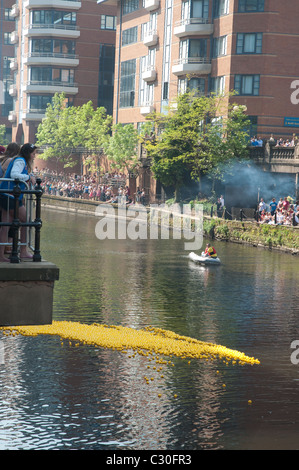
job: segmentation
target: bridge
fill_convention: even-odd
[[[263,147],[250,147],[250,159],[254,161],[257,165],[262,166],[265,171],[269,171],[279,173],[289,173],[293,174],[298,175],[299,171],[299,145],[292,147],[286,147],[276,146],[270,145],[268,141]]]

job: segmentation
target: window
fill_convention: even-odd
[[[180,42],[180,58],[182,59],[190,57],[194,58],[199,57],[197,58],[202,58],[206,57],[207,53],[207,39],[188,39]]]
[[[220,76],[218,77],[212,77],[211,79],[210,86],[210,90],[211,92],[216,94],[217,95],[225,92],[225,78],[224,76]]]
[[[217,17],[228,14],[229,12],[229,0],[215,0],[214,5],[214,9],[213,16],[216,17]]]
[[[123,0],[123,14],[127,14],[135,11],[139,9],[139,0]]]
[[[32,38],[30,45],[31,49],[30,49],[32,53],[37,53],[42,55],[44,53],[64,54],[71,55],[75,54],[75,41],[66,39],[39,38]]]
[[[30,98],[30,109],[33,110],[46,110],[48,103],[51,103],[52,99],[52,95],[31,95]]]
[[[213,43],[213,57],[215,58],[221,56],[226,55],[227,43],[227,36],[222,36],[218,38],[214,38]]]
[[[209,14],[209,0],[188,0],[182,3],[182,19],[197,18],[208,18]]]
[[[10,86],[14,83],[12,79],[11,79],[8,74],[7,78],[4,78],[2,82],[1,93],[1,100],[0,105],[1,103],[1,115],[3,116],[7,116],[12,109],[13,111],[13,97],[9,94],[9,90]],[[4,65],[6,61],[9,65],[9,62],[11,61],[8,60],[4,61]]]
[[[7,57],[7,56],[3,58],[3,79],[10,79],[11,77],[11,73],[10,64],[14,59],[14,57]]]
[[[262,33],[239,33],[237,36],[237,40],[236,53],[239,54],[258,54],[262,53]]]
[[[113,101],[114,79],[114,72],[115,50],[115,46],[107,44],[100,44],[99,76],[98,97],[98,107],[104,107],[109,115],[113,115]]]
[[[136,43],[137,41],[138,27],[136,26],[131,28],[130,28],[123,31],[122,36],[122,45],[124,46],[129,44]]]
[[[101,15],[101,29],[110,30],[116,30],[116,16],[105,15]]]
[[[62,82],[68,84],[74,84],[74,69],[65,69],[46,67],[31,67],[31,80],[38,82]]]
[[[259,95],[260,77],[259,75],[235,75],[235,82],[234,87],[236,91],[237,91],[239,95],[250,95],[257,96]]]
[[[205,94],[205,78],[200,78],[194,77],[190,79],[185,78],[183,79],[179,79],[178,86],[179,93],[184,93],[188,90],[197,92],[197,94],[201,95]]]
[[[5,12],[4,19],[7,21],[15,21],[15,18],[11,16],[11,9],[9,8],[5,8]]]
[[[157,27],[157,13],[152,13],[150,16],[150,20],[146,23],[142,23],[141,26],[141,41],[143,41],[146,36],[156,33]]]
[[[121,69],[120,92],[120,108],[127,107],[134,107],[135,93],[135,86],[136,64],[136,59],[131,59],[121,63]]]
[[[163,100],[168,100],[169,94],[169,82],[163,82],[162,99]]]
[[[34,10],[31,14],[31,20],[32,24],[44,24],[53,25],[51,24],[60,25],[68,25],[72,26],[76,25],[76,12],[70,12],[50,10]]]
[[[264,0],[239,0],[239,12],[263,12],[264,10]]]
[[[142,78],[142,73],[147,70],[149,66],[152,62],[151,61],[151,55],[149,54],[148,56],[144,56],[140,58],[140,72],[139,95],[139,105],[142,106],[146,106],[151,105],[153,104],[154,96],[154,84],[145,82]],[[154,54],[153,56],[153,61],[154,59]]]
[[[5,45],[9,45],[12,44],[11,39],[11,32],[4,32],[4,43]]]

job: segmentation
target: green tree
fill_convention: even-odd
[[[8,143],[7,139],[6,138],[6,127],[3,123],[1,126],[0,124],[0,145],[7,145]]]
[[[91,101],[77,107],[67,107],[65,103],[65,94],[54,94],[52,103],[48,105],[45,116],[37,131],[37,144],[45,148],[41,157],[46,160],[50,158],[55,158],[57,162],[61,162],[64,168],[69,167],[73,167],[76,163],[76,154],[79,148],[87,156],[86,162],[90,164],[93,156],[101,154],[103,143],[107,140],[112,120],[111,116],[107,116],[105,108],[94,108]]]
[[[169,110],[168,115],[154,114],[148,118],[154,123],[157,133],[156,139],[145,139],[145,144],[148,154],[152,161],[152,170],[155,177],[166,186],[173,186],[175,190],[175,199],[179,200],[179,191],[187,174],[193,178],[199,180],[203,174],[211,173],[216,178],[221,177],[221,168],[236,158],[244,158],[247,153],[247,143],[248,135],[245,129],[248,121],[243,108],[228,104],[228,96],[198,96],[192,91],[178,96],[176,106]]]
[[[123,125],[119,123],[112,126],[112,134],[104,144],[104,150],[111,162],[111,166],[121,171],[127,170],[128,173],[133,172],[137,168],[139,163],[138,156],[138,133],[132,124]]]
[[[53,158],[57,163],[61,162],[64,168],[71,167],[76,164],[73,153],[74,144],[73,135],[73,122],[75,113],[75,109],[72,107],[67,107],[64,93],[60,94],[55,94],[51,103],[48,104],[44,118],[38,127],[36,137],[37,141],[37,145],[43,148],[43,153],[38,157],[45,160]]]

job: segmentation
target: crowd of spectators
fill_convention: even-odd
[[[295,226],[299,225],[299,200],[292,204],[292,199],[289,197],[283,197],[285,198],[280,198],[278,203],[274,197],[269,204],[266,204],[263,198],[260,199],[258,210],[258,220],[261,224],[284,225]]]
[[[124,174],[116,173],[106,173],[100,178],[100,182],[97,182],[96,175],[88,176],[70,175],[66,176],[46,169],[40,172],[35,169],[36,175],[40,176],[42,180],[42,184],[45,194],[103,202],[118,203],[120,199],[127,204],[138,203],[145,204],[146,197],[144,188],[137,187],[136,193],[131,194],[130,189],[126,183],[126,178]],[[274,197],[268,204],[261,198],[258,208],[258,222],[262,224],[285,225],[295,226],[299,224],[299,201],[293,202],[292,197],[288,197],[280,198],[278,203]],[[223,195],[217,200],[217,212],[223,212],[224,204]]]
[[[118,203],[121,197],[122,203],[129,204],[136,202],[145,203],[145,193],[144,188],[141,189],[138,187],[135,194],[131,195],[129,186],[126,183],[126,176],[122,173],[106,173],[100,177],[100,182],[97,181],[96,175],[88,176],[87,175],[81,176],[75,174],[66,176],[62,173],[59,173],[46,169],[42,171],[35,169],[34,173],[42,178],[42,186],[44,193],[50,195],[74,198],[103,202]]]
[[[275,139],[272,133],[269,139],[264,139],[260,137],[256,137],[256,136],[252,137],[250,141],[250,145],[254,147],[263,147],[267,140],[268,142],[276,147],[295,147],[298,143],[299,142],[297,137],[294,133],[291,138],[287,139],[279,138],[280,139]]]

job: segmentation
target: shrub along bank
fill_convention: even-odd
[[[260,224],[256,222],[248,222],[233,220],[226,220],[218,218],[211,218],[206,216],[204,219],[204,235],[210,238],[220,240],[241,243],[246,243],[255,246],[262,246],[271,249],[278,249],[284,251],[292,252],[294,254],[299,254],[299,227],[275,225],[264,224]]]

